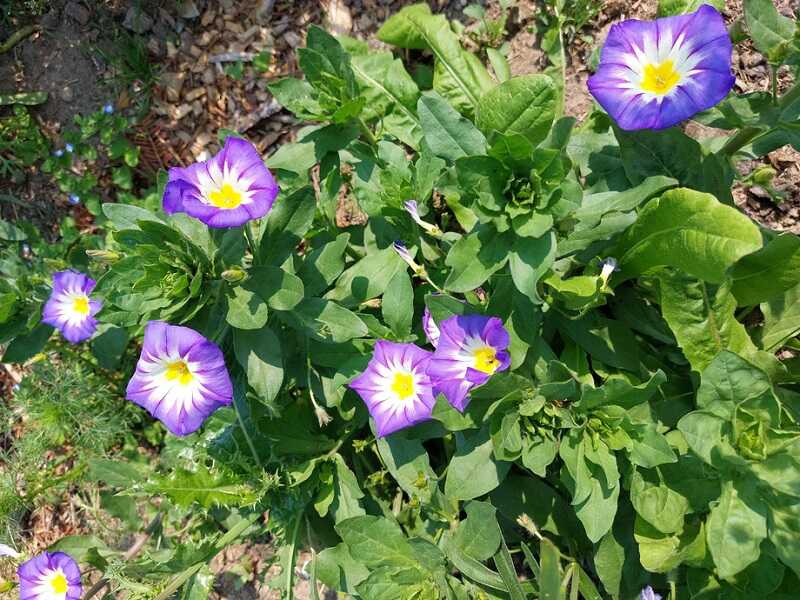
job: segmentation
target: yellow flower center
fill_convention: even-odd
[[[67,592],[68,586],[68,582],[63,574],[59,573],[52,579],[50,583],[54,593],[59,594],[63,594]]]
[[[474,363],[473,368],[479,371],[489,374],[493,374],[500,365],[500,361],[496,357],[496,353],[495,349],[487,346],[473,351]]]
[[[664,95],[671,91],[681,78],[680,74],[675,69],[672,60],[669,59],[658,65],[650,64],[645,65],[644,70],[644,74],[640,86],[643,91],[649,92],[658,95]]]
[[[79,297],[74,299],[73,304],[73,311],[80,314],[84,315],[88,314],[90,309],[88,297],[83,297]]]
[[[391,385],[391,391],[395,393],[401,400],[405,400],[414,394],[414,384],[412,375],[408,373],[396,373],[393,381]]]
[[[224,183],[222,187],[209,193],[209,199],[214,206],[224,209],[232,209],[238,207],[242,201],[242,194],[229,183]]]
[[[193,380],[193,376],[184,360],[180,360],[168,364],[165,377],[169,381],[178,380],[180,384],[185,385],[189,383]]]

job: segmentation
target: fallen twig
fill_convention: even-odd
[[[29,25],[20,29],[14,33],[4,42],[0,46],[0,54],[4,53],[12,49],[16,45],[29,36],[40,30],[40,27],[35,25]]]

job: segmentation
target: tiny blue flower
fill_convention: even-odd
[[[76,194],[70,194],[69,197],[69,203],[73,205],[78,205],[80,202],[80,196]]]
[[[103,111],[105,114],[111,114],[114,112],[114,108],[112,104],[110,103],[109,103],[105,105],[104,104]]]
[[[59,158],[63,156],[64,152],[62,149],[56,149],[58,150],[54,151],[54,156]]]
[[[72,144],[68,143],[65,145],[66,152],[71,153],[74,151],[74,147]]]
[[[15,392],[19,391],[20,387],[19,384],[14,384],[12,387],[12,391]],[[1,552],[0,555],[2,555]],[[11,554],[6,554],[9,555]],[[1,544],[0,546],[2,546]]]

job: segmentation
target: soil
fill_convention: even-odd
[[[223,127],[245,133],[265,155],[283,142],[293,140],[300,125],[273,101],[267,85],[277,79],[298,74],[295,51],[304,45],[308,26],[318,24],[341,34],[366,39],[376,48],[382,45],[371,37],[386,18],[413,0],[156,0],[53,0],[44,16],[0,24],[0,41],[29,21],[41,29],[0,57],[0,93],[44,90],[50,94],[47,102],[33,111],[55,148],[61,145],[61,135],[76,113],[86,114],[111,101],[122,111],[131,105],[131,92],[118,84],[125,74],[109,62],[120,34],[131,35],[123,23],[139,28],[151,60],[161,72],[152,91],[151,110],[136,132],[136,141],[143,150],[139,176],[150,177],[160,168],[205,159],[219,148],[218,133]],[[581,120],[589,113],[593,104],[586,87],[590,54],[602,43],[611,24],[628,18],[651,19],[656,16],[657,0],[604,0],[598,16],[565,43],[566,67],[565,113]],[[734,196],[741,209],[767,228],[800,233],[800,154],[789,147],[777,150],[763,160],[740,164],[743,175],[767,163],[777,171],[772,187],[786,198],[776,205],[762,188],[735,187]],[[274,550],[268,543],[231,546],[213,561],[216,599],[273,599],[281,596],[266,583],[279,567],[271,566]],[[22,204],[0,203],[2,217],[33,219],[51,239],[57,235],[57,224],[66,213],[85,219],[84,208],[72,208],[44,174],[31,170],[22,183],[0,182],[0,191],[16,197]],[[513,75],[542,71],[548,65],[536,27],[543,5],[535,0],[519,0],[510,20],[509,59]],[[32,547],[89,528],[68,498],[58,512],[46,506],[31,515]],[[749,44],[736,47],[733,59],[739,93],[768,89],[768,66]],[[433,10],[469,22],[462,13],[469,0],[428,0]],[[725,16],[729,24],[742,17],[742,0],[728,0]],[[361,219],[356,207],[343,205],[338,217],[343,226]],[[301,568],[308,555],[300,555],[297,598],[308,598],[308,582],[303,580]],[[9,373],[0,374],[0,391],[5,397],[14,380]],[[774,0],[780,12],[791,16],[794,0]],[[498,0],[481,1],[491,16],[499,14]],[[779,79],[781,89],[791,84],[788,72]],[[692,135],[716,135],[721,132],[692,130]],[[135,88],[144,82],[128,81]]]

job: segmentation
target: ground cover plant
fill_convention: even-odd
[[[9,471],[0,482],[0,509],[9,515],[78,477],[98,485],[100,509],[115,518],[91,535],[68,536],[34,557],[17,554],[11,526],[0,549],[20,569],[3,584],[26,598],[206,598],[210,591],[209,560],[234,541],[271,537],[280,571],[269,584],[291,599],[297,578],[355,598],[374,599],[793,598],[800,583],[800,238],[762,228],[734,206],[730,188],[743,177],[735,167],[788,144],[799,150],[800,83],[778,93],[779,69],[798,75],[800,28],[767,0],[748,0],[733,39],[715,5],[662,0],[656,22],[627,21],[611,27],[588,85],[598,105],[584,123],[564,115],[564,82],[560,78],[561,30],[592,13],[588,2],[568,20],[563,3],[553,2],[553,68],[544,73],[513,77],[496,43],[505,19],[484,22],[479,54],[465,50],[452,23],[423,4],[407,5],[377,31],[384,49],[312,26],[297,58],[303,77],[281,79],[269,86],[277,101],[308,125],[265,160],[244,135],[220,131],[221,150],[207,161],[169,169],[153,194],[137,193],[128,174],[139,158],[125,136],[125,120],[110,107],[84,120],[74,142],[47,161],[66,191],[91,196],[99,234],[52,249],[52,258],[34,264],[20,252],[36,232],[4,221],[0,331],[6,362],[35,363],[33,381],[64,381],[57,395],[40,398],[23,387],[21,408],[34,422],[23,442],[4,442],[4,463],[42,473],[19,484]],[[776,83],[769,92],[737,94],[730,65],[733,42],[747,38],[768,58]],[[65,161],[97,158],[90,138],[99,132],[120,192],[100,206],[96,180],[76,179]],[[720,130],[716,137],[695,140],[681,127],[689,119]],[[134,552],[109,544],[102,528],[136,535]],[[346,227],[337,226],[338,211],[349,201],[367,217]],[[67,441],[71,449],[54,464],[36,464],[37,456]],[[4,416],[3,438],[13,440],[14,414]],[[300,550],[312,552],[307,564],[296,563]],[[82,411],[69,410],[79,394]]]

